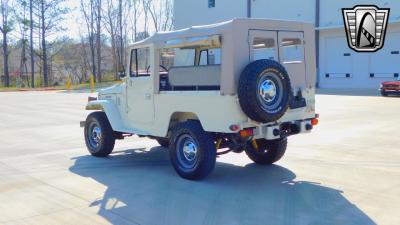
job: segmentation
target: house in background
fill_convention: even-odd
[[[247,17],[302,21],[312,23],[316,26],[316,33],[318,64],[318,85],[322,88],[378,88],[381,81],[393,80],[400,75],[400,0],[371,0],[367,1],[351,0],[342,1],[332,0],[282,0],[278,1],[264,0],[175,0],[174,10],[175,28],[180,29],[196,25],[201,25],[215,23],[237,18]],[[374,4],[381,8],[391,8],[387,33],[384,48],[375,53],[358,53],[349,48],[343,23],[342,8],[352,8],[357,4]]]

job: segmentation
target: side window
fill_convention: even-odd
[[[201,66],[208,65],[208,50],[203,50],[200,52],[200,56],[199,65]]]
[[[221,63],[221,49],[219,48],[215,48],[213,49],[209,49],[208,52],[208,65],[220,65]]]
[[[168,70],[172,67],[177,67],[194,66],[195,62],[195,49],[189,49],[169,48],[163,48],[161,52],[160,61],[160,65]]]
[[[168,70],[172,67],[174,66],[175,53],[175,49],[171,49],[165,48],[161,50],[160,57],[160,66]]]
[[[253,41],[253,60],[266,59],[274,60],[277,61],[276,56],[277,47],[275,44],[275,39],[271,38],[269,38],[255,37]]]
[[[131,51],[130,70],[130,77],[139,77],[150,76],[150,49],[148,48],[141,48],[139,49],[134,49]]]
[[[304,48],[302,40],[298,38],[284,38],[281,43],[283,52],[282,51],[283,57],[283,63],[302,63],[304,60]]]
[[[220,65],[221,63],[221,49],[219,48],[214,48],[210,49],[202,50],[200,53],[200,57],[199,64],[200,66],[205,65]]]
[[[195,60],[195,49],[180,49],[176,48],[178,49],[174,49],[175,53],[174,64],[173,66],[177,67],[190,66],[194,66]]]

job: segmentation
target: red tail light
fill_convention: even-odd
[[[254,135],[253,129],[251,128],[247,129],[245,129],[240,131],[239,133],[241,137],[245,137],[243,138],[249,137]]]

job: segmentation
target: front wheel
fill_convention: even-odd
[[[85,140],[86,145],[91,155],[98,157],[105,157],[109,155],[113,150],[115,143],[115,137],[114,132],[111,126],[105,113],[103,112],[93,112],[87,117],[84,130]]]
[[[199,180],[204,178],[211,173],[215,166],[216,160],[216,148],[214,144],[212,136],[208,133],[204,131],[201,125],[198,121],[188,121],[186,122],[180,123],[174,128],[170,142],[170,156],[173,167],[180,176],[186,179],[193,180]]]
[[[246,145],[245,151],[249,158],[253,161],[258,164],[265,165],[269,165],[274,163],[278,161],[282,158],[285,153],[287,146],[287,138],[281,138],[283,139],[272,140],[260,139],[249,141]]]
[[[388,93],[382,90],[381,93],[382,96],[387,97],[388,95]]]

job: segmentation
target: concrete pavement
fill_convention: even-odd
[[[88,156],[79,122],[88,114],[83,110],[88,93],[42,92],[25,92],[21,93],[0,93],[0,224],[140,224],[144,225],[213,224],[325,224],[400,224],[398,213],[400,209],[400,137],[399,132],[400,116],[400,98],[384,98],[376,96],[348,96],[325,92],[317,96],[317,108],[321,115],[320,125],[310,134],[290,137],[287,155],[275,166],[265,167],[255,165],[243,154],[230,154],[219,157],[215,171],[205,181],[193,182],[181,179],[170,165],[167,150],[157,146],[154,141],[132,137],[118,143],[115,151],[109,158],[101,159]]]

